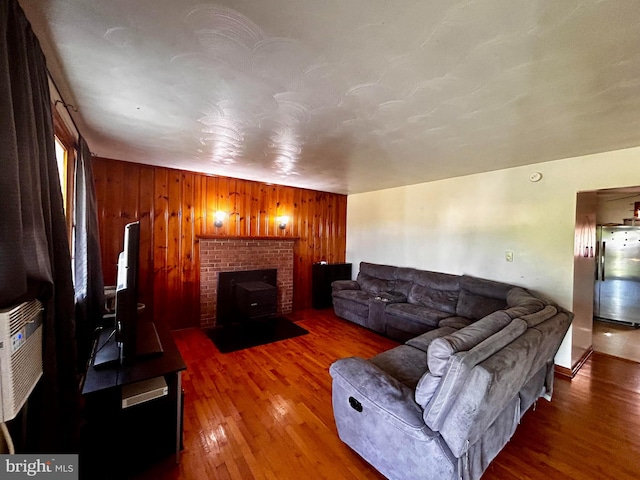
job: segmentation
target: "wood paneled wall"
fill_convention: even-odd
[[[93,158],[93,172],[96,185],[103,271],[106,285],[115,285],[118,253],[123,249],[124,224],[137,220],[141,221],[140,267],[140,299],[154,319],[163,321],[172,329],[195,327],[199,325],[199,280],[198,235],[265,237],[295,237],[294,286],[293,310],[311,307],[311,268],[313,263],[324,260],[330,263],[344,262],[346,245],[346,211],[347,197],[343,195],[204,174],[101,158]],[[222,227],[214,227],[214,212],[224,210],[228,215]],[[282,215],[288,215],[291,221],[285,230],[279,229],[275,219]]]

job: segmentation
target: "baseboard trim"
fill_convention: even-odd
[[[592,346],[584,352],[584,353],[578,361],[573,365],[571,369],[561,366],[555,365],[554,369],[555,373],[561,376],[571,379],[577,374],[580,369],[589,358],[594,351]]]

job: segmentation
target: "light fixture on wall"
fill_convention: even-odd
[[[289,221],[289,217],[287,216],[281,216],[277,218],[278,226],[281,230],[284,230],[286,227]]]
[[[216,211],[214,217],[215,217],[214,226],[217,227],[222,227],[223,225],[224,220],[226,217],[226,213],[222,211]]]

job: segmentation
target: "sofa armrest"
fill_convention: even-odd
[[[345,290],[360,290],[360,285],[356,281],[352,280],[336,280],[331,283],[332,292],[340,291]]]
[[[422,410],[414,400],[414,391],[393,377],[370,362],[359,357],[349,357],[335,361],[330,368],[330,373],[334,381],[340,384],[363,408],[375,408],[378,415],[415,437],[434,436],[433,432],[426,426],[422,417]]]

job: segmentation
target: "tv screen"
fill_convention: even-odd
[[[140,239],[140,223],[136,221],[126,225],[124,231],[124,250],[120,253],[118,263],[115,316],[116,340],[120,347],[120,359],[123,364],[132,359],[136,356],[136,348],[138,321],[138,297],[139,293],[138,284],[139,251]]]
[[[125,225],[124,234],[124,249],[119,255],[118,260],[114,327],[101,329],[94,344],[93,364],[94,368],[109,368],[119,365],[133,364],[138,359],[163,354],[163,347],[154,322],[141,319],[140,314],[144,307],[138,300],[139,291],[140,225],[137,221]]]

